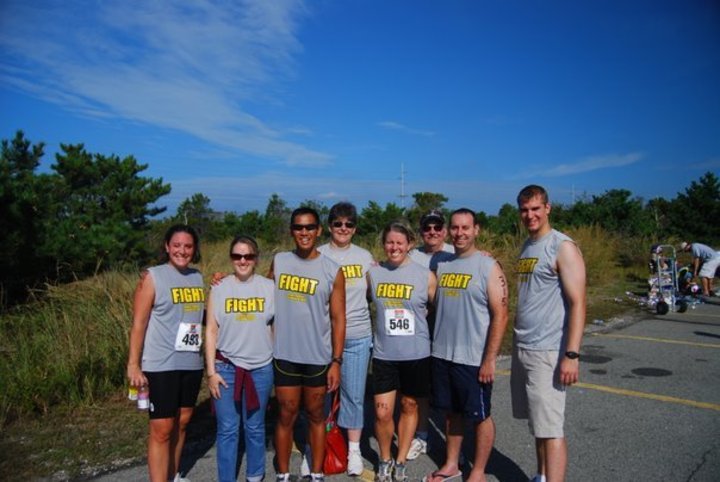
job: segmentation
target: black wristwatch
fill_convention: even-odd
[[[341,366],[343,362],[343,358],[341,357],[333,357],[331,363],[335,362],[336,363],[340,366]]]
[[[564,356],[572,360],[579,359],[580,355],[578,352],[572,351],[566,351]]]

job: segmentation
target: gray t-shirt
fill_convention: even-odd
[[[477,252],[470,255],[439,264],[437,274],[438,282],[436,294],[436,314],[434,336],[431,356],[465,365],[480,366],[486,342],[490,319],[488,292],[489,277],[496,263],[495,259]]]
[[[430,356],[430,342],[428,326],[426,317],[428,300],[428,287],[429,269],[412,261],[395,269],[382,264],[371,267],[369,271],[369,277],[372,299],[376,308],[376,320],[373,358],[391,361],[416,360]]]
[[[442,250],[432,254],[425,252],[425,246],[421,246],[410,251],[409,254],[410,258],[417,263],[433,271],[436,271],[439,263],[448,261],[454,258],[454,246],[444,242]]]
[[[155,297],[145,336],[142,357],[142,370],[149,372],[180,370],[202,370],[203,360],[200,348],[202,323],[204,310],[205,294],[202,276],[199,271],[190,268],[182,273],[169,263],[147,269],[152,278],[155,289]],[[176,348],[178,343],[194,351],[180,351]]]
[[[340,267],[335,261],[322,254],[311,260],[302,259],[290,251],[276,254],[273,263],[276,308],[274,326],[275,333],[274,348],[274,357],[296,363],[322,365],[330,363],[332,357],[331,324],[329,309],[329,303],[334,281]]]
[[[696,258],[700,258],[704,262],[714,258],[720,256],[720,252],[715,251],[715,250],[708,246],[700,243],[693,242],[691,246],[692,256]]]
[[[374,263],[370,252],[353,244],[344,249],[335,248],[328,243],[319,247],[318,251],[334,260],[340,265],[344,275],[346,292],[346,340],[364,338],[372,335],[372,330],[367,299],[367,283],[366,274],[368,270]]]
[[[241,281],[235,276],[226,277],[220,284],[212,288],[210,295],[213,305],[213,313],[219,326],[216,348],[235,365],[247,370],[253,370],[266,365],[272,360],[273,352],[270,322],[274,315],[274,285],[272,281],[260,275],[254,275],[246,281]]]
[[[516,321],[514,330],[516,342],[519,347],[530,350],[561,350],[567,323],[567,308],[562,290],[560,277],[555,269],[558,250],[563,241],[575,242],[570,238],[554,229],[537,241],[529,239],[523,245],[516,269],[518,276],[518,296]]]

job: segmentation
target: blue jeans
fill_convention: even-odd
[[[242,395],[242,402],[237,402],[233,399],[235,379],[235,369],[231,364],[215,361],[216,372],[227,382],[227,389],[220,385],[220,399],[214,400],[217,422],[217,436],[216,440],[217,452],[218,480],[222,482],[235,482],[239,439],[241,430],[244,431],[247,464],[246,473],[247,478],[263,478],[265,471],[265,413],[273,383],[273,368],[271,363],[251,371],[261,407],[247,415],[244,391]]]
[[[365,390],[368,368],[372,345],[372,335],[364,338],[346,340],[343,352],[343,363],[341,369],[340,406],[338,420],[338,425],[347,429],[363,429],[363,411]]]

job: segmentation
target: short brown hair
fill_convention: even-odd
[[[547,191],[542,186],[536,185],[528,185],[521,190],[517,197],[517,202],[518,206],[522,203],[527,201],[537,196],[540,196],[544,204],[549,204],[549,197]]]

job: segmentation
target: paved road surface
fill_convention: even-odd
[[[720,481],[720,306],[703,304],[682,314],[672,312],[663,316],[648,315],[645,320],[616,324],[612,327],[590,326],[582,344],[581,383],[569,389],[566,427],[570,451],[567,480],[572,481],[648,481],[652,480],[710,482]],[[510,409],[509,380],[509,359],[498,363],[500,373],[493,392],[493,414],[497,427],[497,439],[487,471],[491,481],[527,481],[534,473],[534,443],[528,433],[526,423],[512,419]],[[187,477],[194,482],[216,480],[215,451],[212,438],[212,423],[207,420],[194,426],[194,442],[185,458]],[[444,447],[440,433],[432,431],[430,443],[433,448],[430,453],[409,464],[410,480],[418,480],[441,463]],[[101,476],[95,480],[104,482],[147,481],[147,466],[141,465]],[[356,482],[373,480],[377,460],[375,440],[371,437],[363,443],[366,471]],[[271,437],[268,437],[267,480],[273,480]],[[293,453],[291,469],[299,474],[300,453]],[[344,475],[329,477],[329,481],[354,480]],[[434,425],[442,427],[441,421],[434,416]],[[468,454],[472,453],[471,443],[465,447]],[[372,418],[365,425],[372,428]]]

